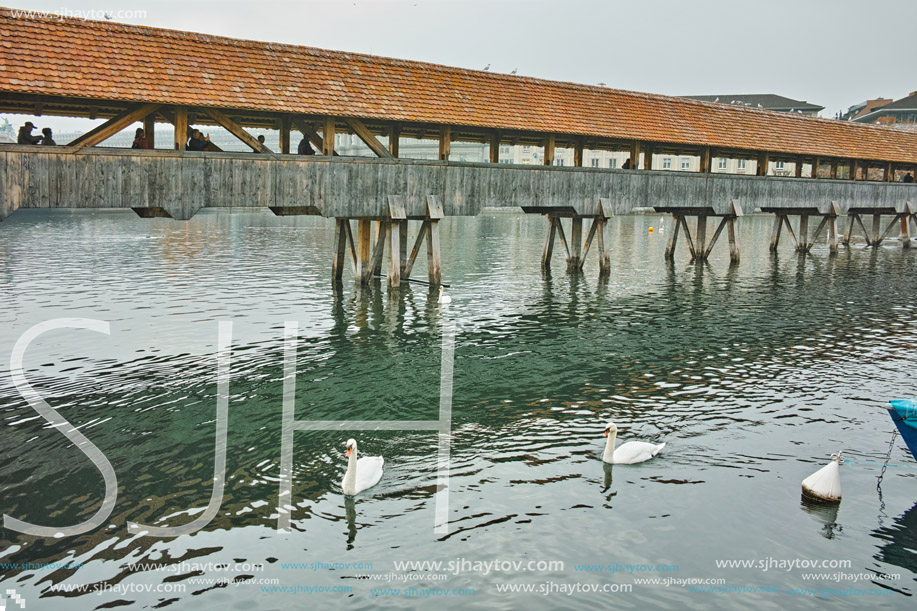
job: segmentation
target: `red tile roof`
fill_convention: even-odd
[[[875,126],[848,123],[679,98],[455,68],[435,64],[107,22],[51,18],[15,17],[12,9],[0,9],[0,92],[9,92],[324,115],[446,124],[766,151],[782,153],[917,163],[917,135]]]

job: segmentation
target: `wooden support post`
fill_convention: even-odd
[[[150,113],[144,120],[144,135],[148,146],[151,150],[155,148],[155,113]]]
[[[891,162],[887,162],[884,167],[883,174],[883,182],[893,182],[893,167]]]
[[[858,160],[851,160],[850,165],[850,175],[848,178],[853,181],[858,180],[859,164]]]
[[[372,275],[371,257],[372,253],[371,224],[371,220],[362,218],[358,219],[357,242],[357,256],[356,271],[357,281],[363,284],[368,283]]]
[[[877,240],[876,246],[880,245],[885,238],[889,236],[891,232],[896,226],[900,228],[906,224],[907,215],[903,214],[896,214],[889,223],[885,230]]]
[[[572,219],[569,251],[567,261],[568,271],[574,271],[580,268],[580,261],[582,249],[582,232],[583,218],[575,215]]]
[[[281,154],[290,154],[290,143],[291,119],[287,114],[281,118],[280,135],[280,144]]]
[[[542,260],[542,268],[545,270],[549,270],[552,257],[556,230],[556,222],[558,222],[553,215],[548,214],[546,217],[547,218],[549,227],[544,246]]]
[[[499,164],[500,146],[500,136],[498,132],[494,132],[491,136],[489,145],[490,151],[490,162],[495,164]]]
[[[326,116],[324,119],[322,138],[322,147],[321,151],[323,156],[333,156],[335,147],[335,119],[331,116]]]
[[[856,214],[849,213],[847,219],[844,235],[841,242],[844,246],[849,246],[849,243],[852,236],[853,228],[855,221]]]
[[[651,144],[647,143],[644,148],[644,157],[643,170],[652,170],[653,147]]]
[[[373,244],[376,245],[381,242],[384,244],[387,239],[386,230],[386,220],[377,220],[373,222]],[[382,259],[381,257],[377,259],[374,256],[373,276],[380,276],[382,268]]]
[[[730,257],[731,263],[736,264],[740,262],[740,255],[736,237],[735,224],[736,220],[736,216],[730,216],[727,222],[728,224],[728,234]]]
[[[399,222],[400,244],[399,242],[400,250],[401,276],[404,277],[404,270],[407,264],[408,230],[408,220],[406,219]]]
[[[830,215],[823,215],[811,239],[808,244],[807,252],[809,252],[816,241],[817,243],[818,238],[821,234],[822,230],[827,226],[828,220]]]
[[[257,152],[266,153],[272,153],[271,149],[261,143],[227,115],[218,109],[208,108],[205,111],[207,115],[248,146]]]
[[[707,217],[706,215],[697,215],[697,224],[695,240],[695,246],[693,254],[695,259],[705,260],[704,255],[706,251],[705,247],[706,243]]]
[[[174,138],[175,150],[182,151],[186,150],[186,145],[188,141],[188,115],[186,107],[177,107],[174,113]]]
[[[388,196],[388,205],[390,221],[387,225],[387,239],[389,243],[389,255],[388,282],[390,287],[400,287],[401,273],[405,263],[404,255],[405,249],[402,245],[405,241],[407,235],[402,235],[402,228],[407,222],[405,207],[402,196]]]
[[[418,235],[416,237],[413,247],[402,272],[402,278],[406,279],[410,278],[413,266],[420,251],[420,249],[428,233],[429,220],[424,220],[421,225]]]
[[[799,251],[799,243],[794,231],[789,220],[788,215],[781,215],[784,223],[786,227],[788,233],[794,245],[794,250]]]
[[[802,177],[803,161],[802,157],[796,160],[795,165],[795,177],[800,178]]]
[[[769,153],[764,152],[759,154],[757,163],[757,167],[756,176],[766,176],[768,172],[770,159]]]
[[[678,234],[681,226],[681,217],[673,212],[672,217],[674,221],[674,228],[669,232],[665,252],[665,259],[673,259],[675,250],[677,245]]]
[[[640,159],[641,145],[640,141],[634,141],[631,147],[630,160],[629,158],[630,164],[629,169],[639,169],[640,165],[639,166]]]
[[[830,164],[830,179],[835,180],[833,179],[837,179],[838,164],[838,160],[832,160]]]
[[[440,239],[438,222],[444,215],[442,205],[436,197],[432,195],[428,195],[426,199],[427,231],[428,229],[427,244],[428,272],[428,279],[430,284],[435,286],[441,284],[441,268]]]
[[[830,254],[835,255],[838,253],[838,244],[837,215],[831,215],[827,217],[828,229],[828,242]]]
[[[560,218],[555,218],[555,225],[557,233],[558,238],[559,238],[564,249],[565,257],[565,261],[569,264],[571,253],[562,224]]]
[[[729,217],[724,215],[721,220],[716,229],[711,240],[705,249],[702,257],[703,261],[707,261],[722,231],[726,227]]]
[[[598,225],[598,245],[599,267],[600,277],[610,273],[610,254],[608,249],[606,232],[608,223],[607,218],[601,216],[596,219]]]
[[[819,157],[815,157],[812,163],[811,174],[811,178],[816,179],[818,178],[818,171],[821,164],[821,161]]]
[[[347,124],[354,132],[378,157],[391,159],[392,155],[386,148],[365,125],[363,122],[355,118],[347,118],[344,119]]]
[[[591,248],[592,242],[599,227],[600,223],[600,217],[595,217],[591,225],[582,249],[582,253],[579,260],[578,266],[579,270],[583,268],[585,260]]]
[[[902,241],[903,248],[910,248],[911,244],[910,227],[911,219],[915,218],[915,207],[910,202],[906,202],[904,210],[904,213],[901,219],[901,227],[899,239]]]
[[[684,232],[685,238],[685,242],[687,243],[691,257],[691,260],[694,261],[697,257],[697,252],[695,249],[695,244],[689,229],[686,219],[685,215],[678,215],[678,218]]]
[[[710,147],[705,147],[701,150],[700,157],[700,165],[699,172],[704,173],[711,173],[712,169],[712,159]]]
[[[781,232],[783,225],[783,220],[781,214],[775,214],[775,221],[772,230],[770,244],[770,252],[776,252],[778,245]]]
[[[808,214],[801,214],[799,222],[799,234],[796,247],[796,251],[802,253],[806,253],[809,251],[808,236]]]
[[[440,134],[439,147],[439,159],[443,161],[448,161],[451,150],[451,126],[446,125],[442,127]]]
[[[577,138],[574,148],[574,167],[583,167],[584,161],[584,144],[582,138]]]
[[[344,262],[347,249],[348,233],[344,225],[349,223],[349,219],[343,218],[335,218],[335,231],[333,245],[332,276],[333,282],[337,283],[342,280]]]
[[[880,241],[879,233],[881,228],[881,214],[873,214],[872,231],[872,241],[871,246],[878,246]]]
[[[400,142],[401,126],[399,122],[392,125],[388,144],[389,148],[389,152],[392,158],[398,158],[400,153]]]
[[[553,165],[555,153],[555,148],[556,138],[554,134],[549,134],[546,138],[544,146],[543,157],[543,165],[548,166]]]

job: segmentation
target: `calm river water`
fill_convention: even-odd
[[[108,320],[110,336],[86,330],[51,331],[32,342],[25,356],[25,375],[36,390],[105,454],[119,478],[117,504],[104,526],[83,535],[47,540],[0,528],[0,592],[15,590],[28,609],[172,608],[189,609],[408,608],[427,603],[455,609],[484,604],[493,609],[697,608],[748,609],[912,608],[917,582],[917,468],[899,437],[890,451],[891,466],[876,486],[894,428],[882,406],[888,398],[917,396],[917,247],[906,252],[895,240],[871,251],[857,245],[831,259],[824,244],[801,260],[785,244],[776,258],[767,253],[771,217],[747,217],[740,220],[741,265],[730,268],[724,242],[707,265],[690,265],[683,251],[667,266],[659,215],[616,218],[610,224],[612,275],[600,283],[593,253],[582,276],[565,275],[560,260],[549,277],[539,270],[545,219],[501,212],[443,221],[443,270],[452,302],[445,310],[424,285],[356,291],[348,273],[339,293],[330,285],[331,220],[241,211],[201,213],[191,221],[142,220],[124,212],[19,212],[0,226],[0,510],[10,517],[52,527],[76,524],[96,512],[105,492],[101,475],[86,456],[31,408],[13,386],[9,363],[15,342],[32,326],[55,317]],[[445,322],[456,324],[448,534],[433,533],[438,438],[434,431],[295,432],[293,500],[278,504],[285,321],[299,324],[296,419],[436,419],[439,402],[441,340]],[[196,534],[160,540],[128,533],[127,521],[177,527],[202,514],[213,486],[218,321],[233,322],[226,489],[218,515]],[[808,507],[800,501],[800,482],[840,450],[853,462],[842,466],[843,501],[836,511]],[[381,484],[348,502],[340,491],[346,438],[357,438],[361,453],[386,458]],[[603,429],[613,418],[620,438],[668,443],[660,457],[640,465],[603,466]],[[291,505],[292,533],[277,533],[278,514]],[[414,277],[425,278],[423,254]]]

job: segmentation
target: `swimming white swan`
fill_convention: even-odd
[[[439,288],[439,297],[438,302],[444,304],[448,304],[452,302],[451,296],[445,294],[442,285]]]
[[[609,422],[603,435],[607,438],[606,445],[602,459],[605,463],[618,464],[634,464],[649,460],[657,455],[665,447],[665,443],[657,445],[644,442],[634,441],[626,442],[615,450],[617,427],[613,422]]]
[[[344,495],[352,496],[377,484],[382,477],[384,461],[382,457],[369,457],[357,458],[357,442],[353,439],[349,439],[346,443],[346,455],[348,459],[348,467],[341,484]]]

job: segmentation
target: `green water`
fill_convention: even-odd
[[[445,308],[423,284],[357,291],[349,275],[337,292],[330,283],[331,220],[247,212],[203,213],[186,223],[113,212],[21,212],[0,225],[0,509],[5,515],[43,525],[66,527],[95,513],[105,492],[100,473],[83,454],[34,412],[13,386],[9,366],[14,344],[29,327],[50,319],[78,317],[109,321],[111,335],[61,329],[34,340],[25,356],[25,373],[32,386],[106,455],[118,475],[118,503],[103,527],[84,535],[46,540],[0,528],[0,591],[15,589],[32,609],[160,608],[237,609],[468,607],[517,608],[817,608],[911,608],[917,575],[917,466],[899,438],[891,449],[890,467],[877,490],[876,481],[892,440],[893,425],[882,406],[888,398],[915,396],[917,252],[891,240],[877,250],[855,245],[832,258],[822,243],[801,259],[783,245],[775,258],[767,251],[770,217],[740,219],[741,265],[729,266],[726,244],[719,245],[708,265],[692,265],[682,251],[673,265],[664,262],[665,221],[658,215],[616,218],[610,224],[612,274],[600,282],[593,253],[580,276],[540,272],[545,219],[501,212],[442,222],[443,275],[453,302]],[[280,462],[284,324],[298,322],[296,419],[437,419],[439,403],[442,333],[456,325],[448,534],[434,534],[438,439],[436,433],[415,431],[296,432],[291,533],[277,533]],[[226,489],[218,515],[199,532],[167,540],[131,535],[127,521],[174,527],[194,520],[211,498],[215,438],[217,322],[233,322]],[[800,482],[841,449],[853,462],[842,466],[843,501],[836,512],[800,504]],[[346,438],[357,438],[362,453],[386,458],[381,484],[348,501],[340,492]],[[602,465],[603,429],[613,418],[620,440],[666,441],[662,455],[641,465]],[[396,561],[455,563],[438,570],[396,568]],[[9,567],[12,563],[80,563],[76,569]],[[652,579],[723,580],[717,584],[637,583]],[[103,588],[104,593],[55,592],[62,584]],[[582,570],[582,565],[641,565],[634,569]],[[717,566],[725,560],[751,561],[755,567]],[[826,568],[800,568],[809,560],[828,562]],[[423,254],[413,275],[424,278]]]

